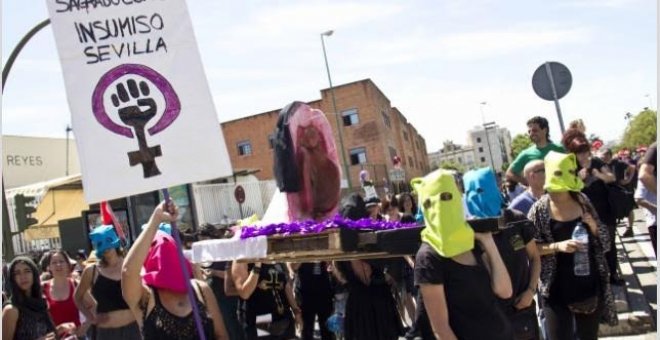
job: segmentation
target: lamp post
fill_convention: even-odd
[[[347,159],[343,142],[343,135],[342,131],[343,125],[340,123],[339,114],[337,110],[336,101],[334,90],[332,83],[326,51],[324,39],[324,36],[331,36],[334,32],[332,29],[327,31],[320,34],[320,35],[325,63],[328,78],[334,113],[336,121],[342,160],[343,162],[344,172],[346,175],[347,185],[350,190],[352,187],[351,182],[351,178],[348,166]]]
[[[651,94],[646,94],[645,97],[647,97],[649,101],[649,109],[653,110],[651,109],[653,109],[653,104],[652,99],[650,95]]]
[[[23,36],[17,45],[12,51],[5,64],[2,71],[2,82],[0,91],[4,92],[4,88],[6,84],[10,70],[19,54],[32,37],[45,27],[50,24],[50,19],[45,19],[35,26]],[[1,195],[2,213],[2,234],[3,238],[2,242],[3,248],[2,254],[8,259],[13,259],[14,255],[13,240],[13,232],[11,231],[7,204],[5,195],[4,182],[4,174],[3,172],[2,181],[2,191]]]
[[[66,163],[65,172],[65,176],[68,176],[69,174],[69,136],[72,129],[68,124],[66,127],[66,160],[65,158]]]
[[[491,149],[490,140],[488,134],[488,127],[485,121],[483,107],[488,103],[484,101],[480,103],[480,109],[482,121],[482,126],[483,126],[486,139],[487,148],[489,153],[491,166],[494,172],[497,172],[494,165],[494,161]]]

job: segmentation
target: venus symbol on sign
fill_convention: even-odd
[[[149,146],[147,142],[147,134],[152,135],[159,133],[171,125],[178,116],[181,108],[179,98],[168,81],[160,74],[147,66],[135,64],[124,64],[110,70],[101,77],[94,91],[92,98],[93,113],[97,121],[106,129],[116,134],[131,138],[136,138],[138,143],[138,150],[127,152],[130,167],[141,164],[144,178],[160,175],[160,171],[156,164],[156,157],[162,157],[161,145]],[[110,99],[112,106],[108,108],[116,111],[119,118],[125,126],[119,125],[112,120],[107,113],[104,101],[105,94],[111,91]],[[163,108],[159,108],[152,92],[154,89],[161,92],[165,102]],[[146,130],[147,123],[157,116],[159,111],[163,112],[155,125]],[[126,81],[118,82],[114,88],[109,87],[120,78],[128,75]]]

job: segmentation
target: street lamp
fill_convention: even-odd
[[[649,108],[652,109],[653,107],[652,99],[650,95],[651,94],[646,94],[645,97],[647,97],[649,101]]]
[[[325,63],[328,78],[334,113],[336,121],[340,147],[343,162],[344,172],[346,175],[347,184],[349,189],[352,189],[350,174],[349,170],[344,146],[343,141],[343,136],[342,132],[343,126],[340,122],[339,118],[339,114],[337,110],[336,101],[334,90],[332,83],[326,51],[325,47],[324,36],[331,36],[334,32],[332,29],[327,31],[320,34],[320,35]]]
[[[485,121],[483,107],[488,103],[484,101],[480,103],[480,109],[482,121],[482,126],[484,127],[484,131],[486,139],[487,148],[489,153],[491,166],[494,172],[498,171],[495,169],[493,157],[491,149],[490,141],[488,131],[488,127]]]

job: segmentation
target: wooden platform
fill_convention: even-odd
[[[243,259],[238,262],[256,262],[273,263],[278,262],[307,262],[325,260],[343,260],[366,259],[394,257],[414,254],[421,243],[419,234],[422,228],[409,228],[405,229],[382,231],[359,231],[347,229],[334,229],[315,234],[299,235],[277,235],[268,237],[268,244],[267,257],[259,259]]]

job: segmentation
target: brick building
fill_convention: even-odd
[[[392,107],[390,101],[370,79],[366,79],[334,87],[337,107],[340,117],[343,141],[350,172],[352,186],[359,186],[359,171],[366,168],[370,173],[372,179],[376,179],[379,185],[383,185],[383,179],[389,176],[389,170],[393,168],[392,159],[396,154],[401,158],[406,180],[426,174],[429,170],[426,144],[424,139],[396,107]],[[273,152],[272,141],[274,129],[280,109],[225,122],[221,124],[234,171],[249,169],[260,169],[256,175],[260,180],[273,179]],[[337,134],[337,121],[333,115],[332,99],[330,89],[321,89],[321,99],[306,103],[323,111],[326,115],[334,131],[337,148],[340,149],[339,138]],[[343,162],[341,152],[338,159]]]

